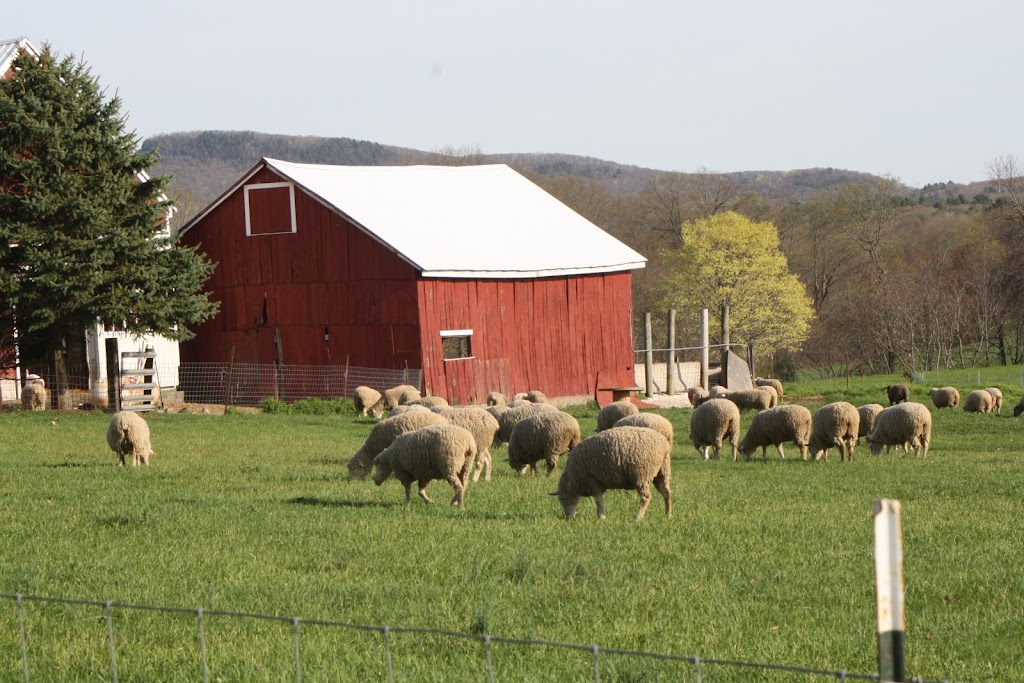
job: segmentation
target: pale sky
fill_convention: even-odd
[[[129,125],[142,138],[161,133],[209,129],[351,138],[425,150],[446,146],[477,147],[485,153],[539,152],[576,154],[663,170],[724,172],[832,167],[892,176],[916,188],[931,182],[984,180],[988,163],[1002,155],[1024,156],[1024,93],[1018,72],[1024,64],[1024,3],[1008,2],[769,0],[725,2],[574,0],[348,0],[121,2],[9,1],[0,13],[0,39],[27,36],[38,48],[48,41],[59,54],[81,56],[110,93],[120,94]]]

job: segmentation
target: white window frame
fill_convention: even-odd
[[[297,228],[295,198],[295,190],[294,183],[288,182],[276,182],[272,183],[261,183],[244,185],[244,199],[245,221],[246,237],[279,234],[292,234],[297,232]],[[291,225],[289,230],[266,233],[258,233],[254,235],[251,231],[250,210],[249,194],[251,190],[281,188],[286,186],[289,190],[290,212]]]
[[[444,330],[440,331],[441,339],[455,337],[466,337],[471,338],[473,335],[473,329],[463,329],[461,330]],[[443,348],[442,350],[442,358],[443,362],[461,361],[476,358],[472,355],[455,358],[443,358]],[[469,342],[470,352],[472,349],[472,343]]]

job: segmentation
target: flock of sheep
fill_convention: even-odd
[[[349,479],[365,479],[371,472],[378,487],[392,476],[404,485],[406,503],[410,502],[413,483],[424,502],[432,503],[425,490],[433,480],[445,480],[455,489],[451,504],[462,507],[468,483],[491,479],[492,461],[490,450],[508,444],[508,464],[519,474],[536,473],[542,461],[549,477],[555,473],[560,457],[569,454],[555,490],[566,518],[574,518],[581,497],[595,497],[599,519],[605,517],[603,493],[611,489],[637,490],[642,502],[635,519],[642,520],[650,502],[652,484],[664,498],[666,515],[671,516],[671,452],[674,442],[673,423],[656,413],[641,413],[630,400],[615,401],[599,410],[596,433],[584,439],[577,419],[553,406],[540,391],[518,394],[509,402],[498,392],[489,394],[486,406],[449,406],[444,399],[420,395],[416,388],[404,384],[381,393],[369,387],[357,387],[352,397],[358,415],[384,418],[374,425],[365,441],[347,464]],[[793,442],[804,460],[827,460],[829,449],[837,448],[841,461],[852,460],[858,438],[866,438],[874,455],[893,447],[926,456],[932,439],[932,415],[926,406],[911,401],[907,385],[885,386],[890,407],[872,403],[858,407],[843,401],[829,403],[812,412],[800,404],[780,404],[785,389],[779,380],[757,378],[755,388],[741,391],[690,389],[688,395],[694,407],[690,421],[690,441],[704,460],[718,457],[726,439],[731,442],[734,461],[741,452],[749,460],[759,447],[764,458],[769,444],[784,458],[783,443]],[[132,465],[147,464],[153,454],[148,425],[137,413],[122,410],[111,417],[106,439],[123,466],[130,457]],[[998,388],[970,391],[962,406],[965,412],[1000,412],[1003,396]],[[928,391],[936,408],[957,408],[960,404],[960,392],[952,386]],[[749,408],[758,411],[741,439],[740,414]],[[1024,412],[1024,396],[1014,410],[1015,417]]]

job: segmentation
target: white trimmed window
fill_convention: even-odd
[[[445,330],[440,332],[442,340],[442,349],[443,361],[473,358],[471,341],[473,330],[469,329],[467,330]]]
[[[296,220],[294,184],[289,182],[244,185],[244,193],[246,236],[295,233],[297,231]]]

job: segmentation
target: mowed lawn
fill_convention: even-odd
[[[908,672],[927,679],[990,681],[1024,680],[1024,422],[1011,416],[1021,389],[1002,383],[1007,401],[1000,416],[934,410],[934,443],[927,460],[898,453],[873,457],[863,442],[853,463],[801,461],[791,444],[786,459],[700,461],[688,438],[689,409],[659,410],[676,425],[673,471],[674,516],[667,520],[657,492],[644,522],[635,523],[636,492],[607,493],[608,520],[598,522],[592,498],[581,502],[578,520],[564,521],[553,491],[556,479],[516,477],[496,449],[493,480],[470,485],[463,510],[448,507],[451,490],[443,481],[431,484],[432,507],[415,498],[406,508],[399,483],[348,482],[345,465],[375,422],[346,415],[152,415],[150,423],[157,455],[149,467],[120,469],[104,441],[108,416],[100,413],[0,413],[0,593],[278,615],[359,624],[427,628],[711,658],[868,673],[877,671],[871,509],[875,498],[903,501]],[[31,680],[111,680],[105,612],[97,607],[29,602],[23,606]],[[201,680],[195,615],[113,610],[119,680]],[[292,624],[209,616],[203,624],[212,680],[295,680]],[[386,653],[380,633],[303,624],[300,637],[302,680],[386,680]],[[483,645],[443,636],[393,633],[391,651],[395,680],[487,680]],[[492,665],[498,680],[594,680],[592,654],[538,646],[494,645]],[[884,403],[884,379],[793,384],[786,393],[813,408],[830,400]],[[602,681],[694,680],[688,664],[606,655],[600,661]],[[0,600],[0,680],[23,680],[18,615],[13,599]],[[809,680],[789,674],[707,665],[704,681]],[[596,428],[596,406],[572,409],[587,436]],[[913,386],[914,400],[926,400],[925,387]]]

